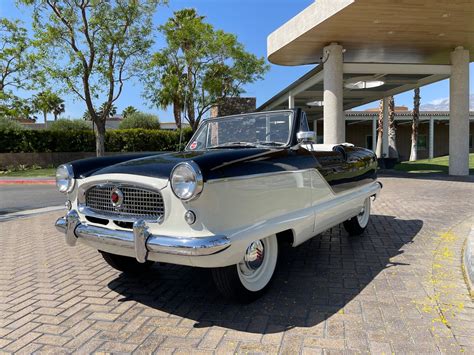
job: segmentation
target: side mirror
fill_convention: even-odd
[[[301,131],[297,133],[297,141],[300,143],[311,142],[312,144],[316,140],[316,136],[315,132],[311,131]]]

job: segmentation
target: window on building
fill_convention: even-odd
[[[427,136],[425,135],[418,135],[417,146],[417,150],[426,150],[427,148]]]
[[[316,140],[316,144],[323,144],[323,135],[317,135]]]
[[[367,135],[366,138],[366,143],[365,147],[370,150],[373,150],[373,142],[372,137],[373,139],[372,135]]]
[[[473,138],[472,134],[470,135],[469,136],[469,149],[473,149]]]

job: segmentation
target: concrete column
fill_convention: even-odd
[[[293,109],[295,106],[294,97],[292,93],[290,91],[288,98],[288,107],[289,109]]]
[[[377,138],[377,120],[378,122],[377,116],[374,115],[373,119],[372,120],[372,149],[374,153],[376,152]]]
[[[434,157],[434,120],[432,116],[431,115],[429,122],[429,159],[433,159]]]
[[[345,121],[343,109],[343,48],[335,42],[324,48],[323,58],[325,59],[324,66],[324,117],[324,144],[333,144],[345,142]]]
[[[313,122],[313,130],[317,138],[317,120],[316,118]]]
[[[388,137],[389,125],[389,98],[387,97],[383,99],[383,124],[382,145],[382,153],[383,157],[388,158],[389,156],[389,141]]]
[[[449,138],[449,175],[469,175],[469,51],[461,47],[457,47],[451,54],[450,100]]]

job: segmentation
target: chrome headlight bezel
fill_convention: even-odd
[[[67,193],[71,192],[74,188],[75,182],[73,170],[72,166],[69,164],[62,164],[57,168],[56,173],[56,185],[58,189],[61,193]]]
[[[190,201],[196,199],[202,192],[204,185],[203,177],[199,167],[194,161],[178,163],[173,169],[170,175],[170,181],[172,190],[176,197],[184,201]]]

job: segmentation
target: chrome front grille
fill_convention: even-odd
[[[150,189],[131,185],[119,184],[106,184],[94,186],[88,189],[85,194],[85,204],[88,210],[105,217],[125,217],[133,219],[158,219],[164,215],[164,204],[162,196],[160,192]],[[112,191],[117,188],[123,193],[123,200],[120,206],[116,207],[112,204]]]

